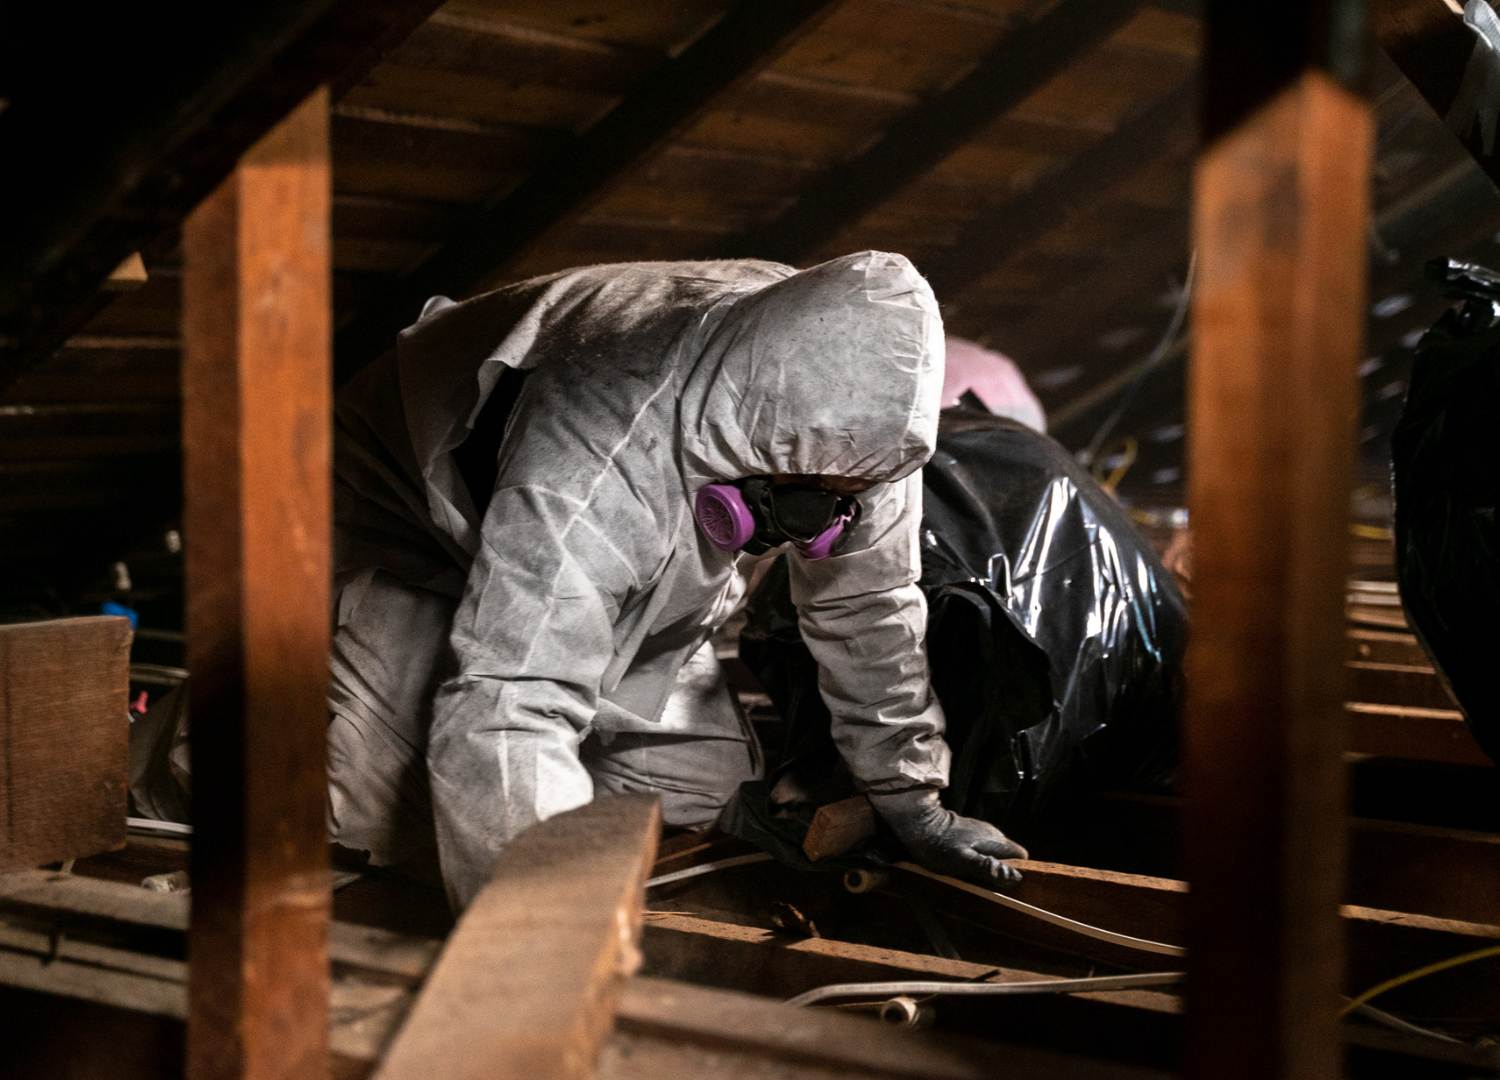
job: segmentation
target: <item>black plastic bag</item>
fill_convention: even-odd
[[[1022,834],[1063,802],[1106,786],[1162,787],[1174,776],[1186,617],[1184,599],[1152,548],[1112,497],[1054,440],[1007,420],[984,418],[945,423],[934,458],[923,471],[922,586],[929,600],[928,648],[934,687],[944,707],[955,761],[943,802],[952,809]],[[820,777],[840,768],[828,732],[828,715],[816,688],[816,665],[800,639],[784,569],[777,565],[752,599],[740,651],[788,725],[781,769]],[[847,794],[847,787],[816,790],[817,802]],[[742,798],[764,798],[765,787],[742,793]],[[759,808],[739,821],[766,817]]]
[[[1406,401],[1392,440],[1397,574],[1401,595],[1411,626],[1458,701],[1477,742],[1491,758],[1500,761],[1500,681],[1495,678],[1495,659],[1500,646],[1500,521],[1500,304],[1500,278],[1479,267],[1441,260],[1428,268],[1453,294],[1469,299],[1463,310],[1447,313],[1418,344]]]

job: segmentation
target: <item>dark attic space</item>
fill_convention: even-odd
[[[0,214],[0,1076],[23,1078],[678,1080],[1470,1077],[1500,1076],[1500,443],[1500,16],[1490,0],[326,0],[88,10],[18,0],[0,20]]]

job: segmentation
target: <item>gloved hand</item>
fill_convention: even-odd
[[[1000,860],[1027,858],[1027,851],[987,822],[961,816],[941,806],[938,789],[920,788],[893,794],[868,793],[869,800],[916,861],[927,869],[991,886],[1020,880],[1020,871]]]

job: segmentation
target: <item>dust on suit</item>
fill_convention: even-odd
[[[329,736],[331,833],[342,845],[371,852],[372,862],[419,870],[436,856],[453,903],[466,905],[509,840],[532,824],[611,792],[658,791],[669,824],[708,826],[742,781],[759,775],[759,752],[707,641],[741,601],[751,556],[713,548],[694,521],[693,494],[705,484],[764,474],[821,474],[874,480],[855,528],[828,560],[790,559],[801,628],[818,662],[838,745],[859,784],[873,793],[945,785],[949,763],[941,710],[929,688],[919,574],[920,468],[935,447],[944,336],[930,288],[902,256],[867,251],[802,271],[758,261],[622,264],[569,270],[455,303],[435,299],[388,355],[339,394],[336,478],[336,617]]]

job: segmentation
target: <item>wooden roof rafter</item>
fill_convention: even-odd
[[[826,171],[801,191],[795,203],[775,221],[746,231],[726,244],[724,255],[761,257],[793,262],[912,181],[1111,34],[1141,8],[1145,0],[1061,0],[1042,15],[1017,27],[955,83],[897,120],[876,142],[854,157]]]
[[[377,354],[431,294],[460,291],[496,277],[509,262],[602,197],[630,168],[664,146],[720,94],[754,75],[821,20],[835,5],[834,0],[757,0],[739,4],[676,56],[664,61],[636,90],[514,188],[459,223],[449,242],[387,289],[383,302],[371,303],[337,336],[341,375],[354,370]]]
[[[1015,251],[1026,248],[1104,194],[1189,139],[1195,123],[1196,81],[1189,78],[1105,137],[1039,179],[1028,188],[966,226],[964,247],[922,269],[946,306]]]

